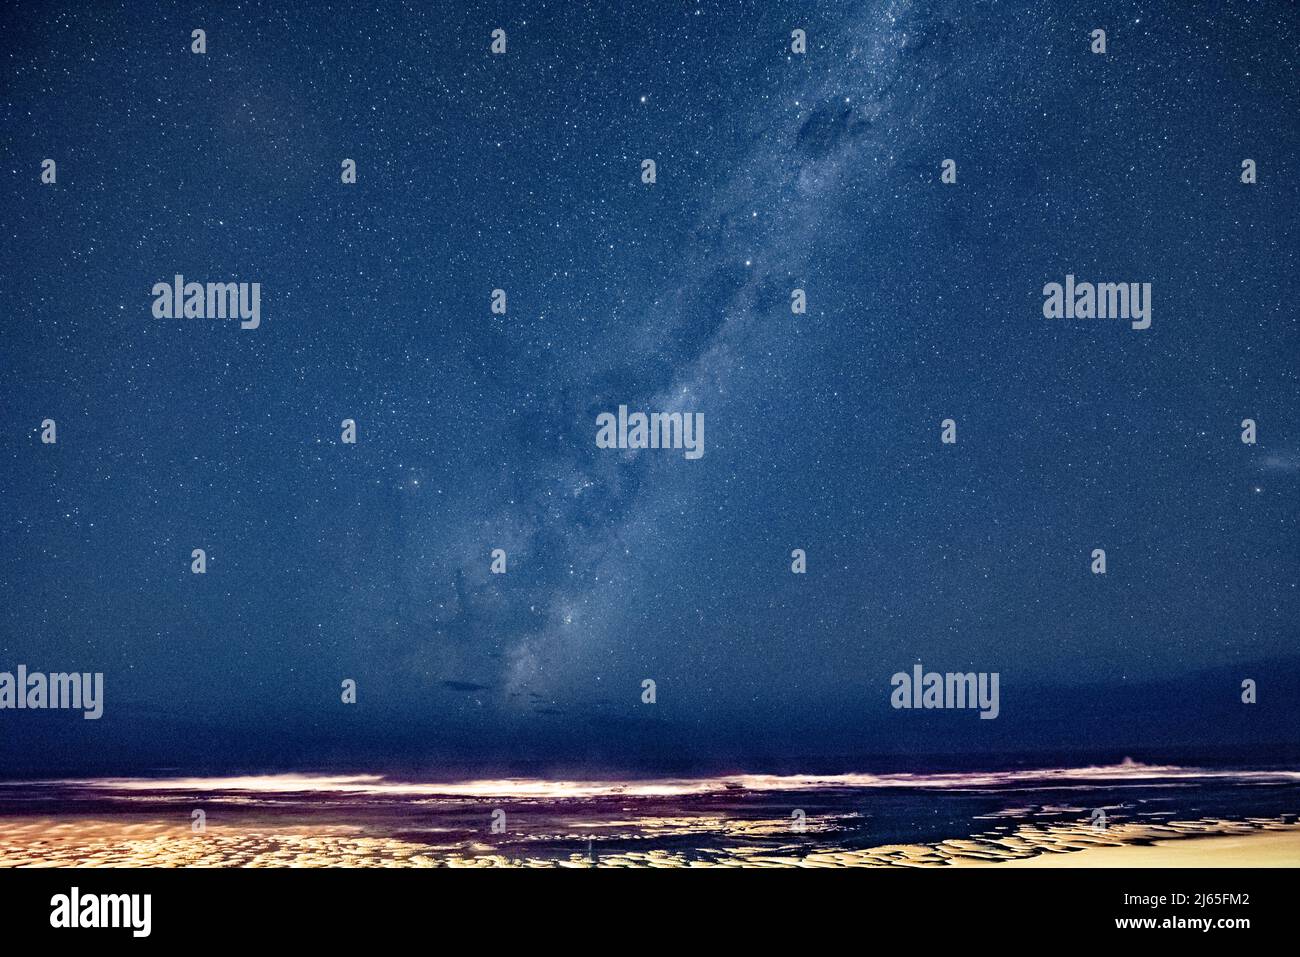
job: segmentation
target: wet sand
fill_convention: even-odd
[[[660,847],[562,855],[502,855],[490,844],[454,840],[440,845],[373,833],[357,825],[211,825],[203,834],[179,828],[174,821],[54,820],[48,818],[0,819],[0,867],[946,867],[988,866],[1030,867],[1300,866],[1300,825],[1266,818],[1238,822],[1211,818],[1163,823],[1115,824],[1098,830],[1089,825],[1027,825],[928,844],[894,844],[854,849],[793,843],[783,847],[748,846],[739,840],[728,841],[725,822],[710,820],[706,832],[720,845],[671,850]],[[789,821],[734,822],[741,825],[728,836],[734,838],[789,829]],[[644,831],[680,830],[685,821],[638,821]]]
[[[761,775],[620,781],[519,778],[435,782],[368,775],[264,775],[206,778],[142,778],[0,782],[0,867],[620,867],[627,868],[792,867],[834,868],[1300,866],[1300,773],[1286,768],[1221,770],[1126,762],[1116,765],[919,774]]]

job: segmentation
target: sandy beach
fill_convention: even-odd
[[[630,780],[472,779],[449,782],[391,779],[375,775],[269,775],[226,778],[141,778],[7,783],[0,786],[0,867],[415,867],[642,868],[1261,867],[1300,866],[1297,772],[1276,769],[1219,771],[1127,762],[1113,766],[959,773],[817,776],[738,775],[723,777]]]
[[[500,854],[491,845],[460,841],[421,843],[346,825],[214,826],[199,834],[180,829],[172,822],[28,819],[0,821],[0,867],[626,867],[678,868],[683,867],[971,867],[1275,867],[1300,866],[1300,825],[1273,821],[1238,822],[1210,819],[1159,824],[1122,824],[1096,831],[1088,825],[1040,827],[1031,825],[928,844],[899,844],[857,849],[827,846],[766,848],[740,843],[740,837],[757,832],[753,822],[729,829],[724,822],[710,821],[708,829],[684,827],[685,821],[638,821],[645,833],[690,831],[713,839],[683,852],[662,849],[575,852],[560,856]]]
[[[1195,867],[1300,867],[1300,829],[1240,835],[1205,837],[1171,841],[1158,841],[1150,845],[1084,849],[1070,854],[1049,854],[1021,860],[1006,862],[1009,867],[1077,867],[1094,868]]]

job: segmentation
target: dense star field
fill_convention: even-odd
[[[222,5],[158,11],[136,4],[6,4],[0,35],[0,671],[103,672],[104,716],[5,711],[0,763],[10,774],[342,766],[807,769],[883,756],[958,755],[962,761],[1067,749],[1118,756],[1181,749],[1242,760],[1299,742],[1300,448],[1297,9],[1293,4],[1228,2],[1191,17],[1183,4],[691,2],[651,7],[567,2]],[[1000,674],[1000,714],[892,708],[891,675],[925,670]],[[620,410],[703,414],[702,454],[599,447],[597,417]],[[1044,318],[1044,287],[1077,282],[1150,284],[1148,328],[1113,319]],[[259,323],[157,315],[152,289],[184,282],[260,284]]]

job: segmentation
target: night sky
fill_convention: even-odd
[[[0,27],[0,670],[103,671],[106,717],[92,723],[71,712],[0,712],[0,769],[189,766],[560,764],[591,770],[672,762],[791,766],[815,756],[1297,744],[1300,663],[1300,396],[1297,10],[1291,3],[1136,3],[564,3],[238,4],[8,4]],[[920,661],[927,669],[1001,673],[1001,717],[891,710],[889,676]],[[597,449],[595,418],[618,409],[703,412],[706,454]],[[1043,318],[1043,285],[1077,280],[1152,283],[1152,324]],[[261,283],[261,324],[153,317],[153,284],[186,280]],[[1259,681],[1259,705],[1240,703],[1241,679]],[[507,574],[490,573],[491,549],[507,550]],[[790,53],[792,28],[807,30],[807,54]],[[191,574],[191,549],[207,550],[207,574]],[[1107,574],[1090,572],[1092,549],[1106,549]],[[1243,418],[1258,422],[1258,444],[1241,442]],[[957,444],[940,443],[943,419],[957,421]],[[192,29],[206,29],[207,53],[190,52]],[[807,290],[807,313],[791,313],[792,289]],[[1089,51],[1094,28],[1107,30],[1107,53]],[[794,548],[807,551],[807,574],[790,572]],[[43,159],[57,160],[57,183],[41,183]],[[1240,182],[1244,158],[1257,162],[1258,183]],[[343,159],[357,161],[356,184],[340,182]],[[57,421],[57,444],[41,442],[43,419]],[[358,682],[355,706],[339,699],[346,678]]]

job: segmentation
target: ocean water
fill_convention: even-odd
[[[986,863],[1107,846],[1188,840],[1209,835],[1286,833],[1300,827],[1300,771],[1279,768],[1213,769],[1127,762],[1106,766],[981,772],[805,775],[743,775],[626,780],[516,778],[430,782],[371,775],[274,775],[190,778],[115,778],[0,783],[0,866],[106,865],[299,866],[914,866]]]

